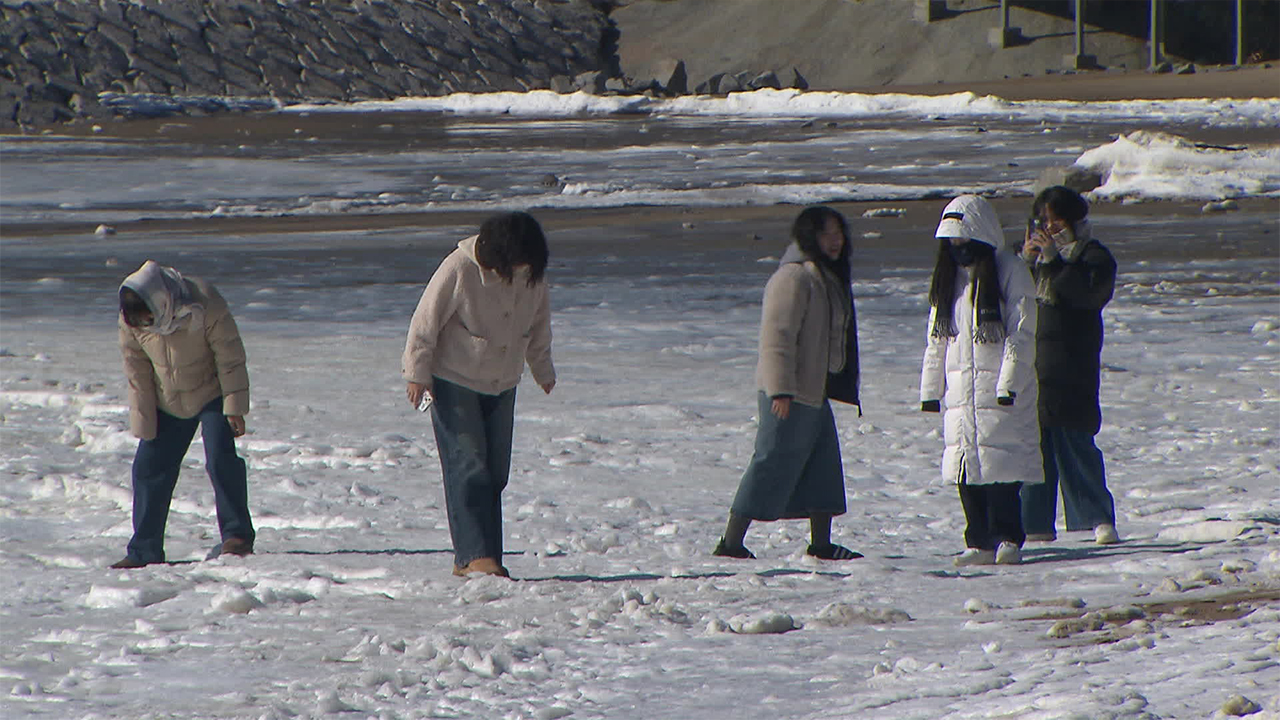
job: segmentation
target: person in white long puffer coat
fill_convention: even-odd
[[[954,561],[959,565],[1020,563],[1025,534],[1022,527],[1019,494],[1022,483],[1043,483],[1043,469],[1040,455],[1035,358],[1036,303],[1034,282],[1026,266],[1006,244],[996,211],[984,198],[965,194],[948,203],[935,234],[940,246],[930,292],[929,332],[923,362],[920,396],[924,412],[938,412],[945,403],[944,430],[945,447],[941,467],[944,480],[957,484],[966,519],[965,539],[967,550]]]

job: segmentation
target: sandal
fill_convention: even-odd
[[[825,560],[847,560],[863,558],[862,554],[837,544],[830,543],[825,546],[820,547],[810,544],[806,550],[806,554],[812,557]]]

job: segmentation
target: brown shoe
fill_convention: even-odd
[[[223,542],[221,549],[221,554],[228,554],[240,556],[246,556],[253,553],[253,544],[249,541],[236,537],[232,537]]]
[[[110,568],[117,569],[134,569],[143,567],[148,564],[130,556],[126,556],[126,557],[110,565]]]
[[[454,576],[466,577],[473,573],[480,573],[507,578],[511,577],[508,570],[494,559],[486,557],[482,557],[474,560],[465,566],[454,566],[453,571]]]

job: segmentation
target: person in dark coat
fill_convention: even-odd
[[[1100,357],[1104,336],[1102,310],[1113,296],[1117,267],[1113,254],[1091,235],[1087,201],[1075,191],[1059,185],[1043,190],[1034,201],[1023,252],[1036,279],[1039,310],[1036,362],[1045,484],[1024,487],[1021,494],[1023,521],[1028,540],[1047,541],[1057,539],[1054,528],[1058,487],[1062,493],[1067,531],[1093,530],[1097,544],[1118,543],[1113,497],[1107,488],[1104,461],[1094,439],[1101,426],[1100,389]]]
[[[765,288],[756,375],[759,424],[752,457],[732,504],[725,532],[712,553],[717,556],[747,559],[755,557],[743,544],[750,522],[800,518],[810,519],[811,541],[805,553],[821,560],[851,560],[863,555],[830,541],[832,518],[847,511],[840,445],[830,399],[860,406],[856,318],[851,288],[849,231],[844,216],[827,206],[813,206],[802,211],[792,226],[793,241]]]

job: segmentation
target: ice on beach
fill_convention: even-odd
[[[1113,142],[1085,152],[1076,160],[1075,165],[1101,172],[1104,184],[1090,193],[1092,197],[1110,200],[1142,199],[1203,200],[1249,197],[1280,197],[1280,146],[1258,148],[1240,147],[1210,147],[1167,133],[1137,131],[1118,138]]]

